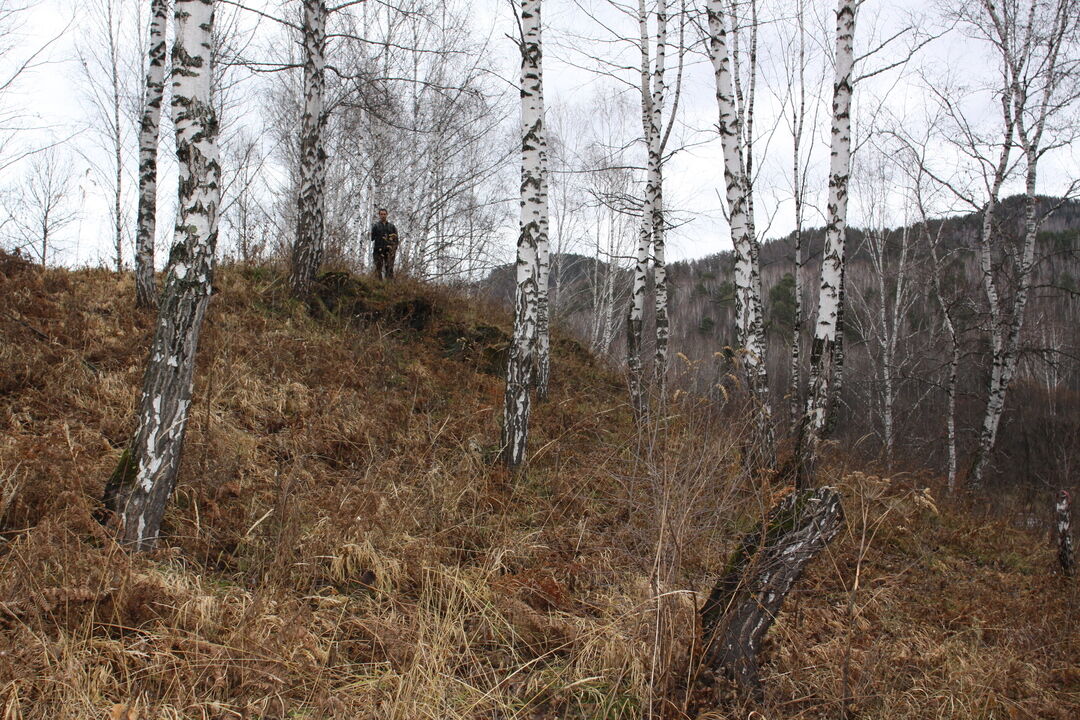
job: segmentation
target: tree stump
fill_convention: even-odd
[[[831,487],[793,491],[771,509],[762,527],[744,536],[700,611],[703,637],[702,664],[714,671],[722,670],[737,683],[741,691],[760,701],[763,695],[758,669],[757,653],[784,600],[810,560],[837,535],[844,522],[839,493]]]

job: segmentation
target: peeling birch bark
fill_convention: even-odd
[[[784,600],[808,563],[839,533],[844,521],[839,492],[831,487],[801,490],[790,493],[771,509],[761,529],[744,536],[700,611],[702,626],[703,664],[714,672],[722,671],[735,680],[743,691],[758,699],[762,696],[757,655],[765,636],[779,612]]]
[[[521,0],[521,87],[522,155],[520,224],[517,248],[514,334],[509,349],[502,435],[503,459],[508,467],[518,467],[525,460],[530,408],[530,385],[538,318],[538,244],[546,211],[546,198],[543,191],[542,149],[544,140],[542,78],[541,0]]]
[[[139,136],[139,191],[135,261],[136,306],[140,308],[147,309],[155,307],[157,302],[154,274],[154,250],[156,226],[157,184],[157,162],[161,109],[164,93],[164,77],[166,54],[166,32],[168,8],[168,0],[152,0],[145,96]]]
[[[177,0],[175,8],[175,40],[172,53],[173,112],[179,165],[178,218],[149,359],[141,391],[135,435],[106,486],[103,502],[120,517],[119,539],[134,550],[151,549],[159,536],[161,522],[176,480],[192,393],[193,377],[199,334],[211,291],[220,197],[217,134],[217,120],[210,96],[211,70],[210,65],[214,15],[213,0]]]
[[[325,103],[326,37],[327,6],[325,0],[303,0],[304,106],[301,121],[300,157],[299,168],[300,172],[297,214],[297,231],[293,249],[290,282],[295,295],[302,298],[308,294],[322,261],[325,227],[325,191],[327,164],[323,133],[326,123]]]

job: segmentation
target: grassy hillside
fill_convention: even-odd
[[[225,718],[640,718],[652,710],[670,717],[746,717],[728,688],[689,683],[687,657],[697,639],[694,610],[736,540],[785,488],[741,470],[739,423],[682,393],[662,422],[639,435],[632,426],[621,379],[568,338],[556,338],[551,401],[535,408],[529,471],[511,478],[496,463],[507,316],[476,301],[405,281],[387,285],[342,274],[326,275],[310,308],[287,299],[281,276],[266,268],[221,268],[204,330],[182,471],[157,552],[128,557],[94,519],[98,497],[132,430],[133,411],[153,318],[132,310],[132,279],[100,271],[42,270],[6,256],[0,259],[0,719]],[[943,504],[934,478],[881,477],[845,467],[839,453],[824,478],[843,489],[848,522],[843,534],[818,558],[779,618],[765,650],[766,718],[836,718],[845,709],[864,718],[1072,718],[1080,711],[1076,584],[1056,576],[1049,542]],[[707,714],[716,693],[729,703]]]

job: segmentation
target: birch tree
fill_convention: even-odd
[[[957,394],[962,346],[962,332],[957,315],[959,307],[967,298],[947,295],[942,278],[948,261],[941,251],[944,222],[938,222],[936,230],[932,231],[927,212],[926,205],[921,189],[922,184],[916,178],[916,205],[919,216],[919,230],[923,243],[930,253],[931,276],[934,298],[941,311],[942,327],[948,339],[950,349],[945,382],[946,410],[947,487],[950,493],[956,489],[958,462],[957,431]]]
[[[982,0],[980,14],[971,18],[999,55],[1004,81],[1002,101],[1004,141],[999,164],[994,173],[978,245],[978,256],[990,317],[992,364],[986,406],[978,446],[967,481],[970,488],[980,488],[997,436],[1007,393],[1017,367],[1025,307],[1031,290],[1036,240],[1041,219],[1037,217],[1038,199],[1036,195],[1039,162],[1054,143],[1043,144],[1048,124],[1076,96],[1075,74],[1079,61],[1075,54],[1080,6],[1075,0],[1010,0],[1000,5],[988,0]],[[1015,269],[1017,278],[1010,316],[1006,318],[991,260],[992,252],[994,207],[1007,167],[1010,148],[1014,146],[1022,157],[1026,198],[1022,242]]]
[[[718,126],[723,152],[727,211],[734,257],[735,313],[738,345],[746,349],[746,363],[750,385],[758,400],[763,430],[768,424],[770,415],[766,363],[766,339],[758,248],[753,219],[753,124],[755,96],[757,25],[756,2],[751,2],[750,45],[748,60],[750,81],[744,93],[739,74],[738,19],[733,6],[729,9],[722,0],[709,0],[707,7],[709,53],[713,68],[719,116]],[[729,34],[728,20],[732,26]]]
[[[301,127],[296,239],[293,249],[290,283],[295,295],[302,297],[307,295],[321,263],[324,246],[325,216],[325,193],[327,162],[323,134],[326,125],[325,106],[326,37],[327,6],[324,0],[303,0],[303,23],[302,27],[304,62],[303,107]]]
[[[637,14],[639,29],[641,118],[646,151],[646,178],[627,327],[627,362],[632,406],[639,418],[646,413],[645,382],[641,357],[644,327],[644,313],[650,256],[654,264],[654,286],[656,305],[656,360],[653,373],[657,379],[662,379],[666,362],[668,332],[666,270],[663,266],[664,243],[663,230],[661,147],[661,127],[665,88],[664,75],[667,39],[667,4],[665,0],[658,0],[656,8],[656,41],[655,66],[651,59],[649,23],[649,14],[644,0],[639,0]]]
[[[521,190],[519,232],[517,247],[514,331],[509,349],[502,435],[503,458],[508,467],[518,467],[525,459],[530,409],[530,389],[534,347],[537,333],[538,275],[538,246],[546,212],[546,198],[544,194],[542,157],[544,130],[542,84],[541,0],[522,0],[520,16],[521,84]]]
[[[201,326],[210,296],[217,234],[220,171],[217,144],[217,121],[211,99],[211,53],[214,18],[214,0],[175,0],[175,38],[172,54],[172,107],[179,164],[178,218],[147,367],[143,380],[134,437],[105,488],[104,504],[118,516],[120,541],[136,550],[148,550],[155,544],[168,500],[175,486],[192,392],[196,353]]]
[[[124,156],[130,121],[125,115],[126,87],[128,83],[128,68],[125,58],[124,36],[127,26],[123,4],[118,0],[94,0],[85,7],[88,17],[86,42],[80,45],[79,59],[82,66],[86,90],[96,118],[96,129],[109,156],[109,164],[104,166],[92,161],[111,188],[112,214],[112,234],[114,270],[119,274],[123,269],[125,222],[125,163]]]
[[[629,255],[640,230],[640,219],[635,223],[636,208],[632,210],[625,206],[632,194],[634,181],[631,170],[624,167],[609,167],[622,165],[619,161],[611,162],[611,157],[601,156],[596,164],[599,169],[589,174],[590,183],[588,188],[595,214],[595,243],[592,279],[589,285],[592,292],[592,313],[589,324],[590,345],[597,354],[606,356],[614,343],[619,321],[623,316],[621,309],[631,290],[618,280],[624,272],[619,259]]]
[[[804,282],[803,278],[805,261],[803,242],[803,231],[807,190],[807,179],[810,157],[803,146],[806,123],[808,117],[806,72],[808,64],[805,0],[797,0],[794,19],[797,37],[797,53],[793,62],[789,67],[785,62],[788,84],[792,90],[785,104],[785,108],[790,105],[789,127],[792,137],[792,196],[794,208],[793,251],[793,274],[794,286],[789,388],[788,389],[790,420],[792,428],[796,427],[802,411],[801,393],[802,367],[801,363],[802,337],[804,318],[803,304]],[[811,122],[811,130],[816,127],[816,113]]]
[[[13,230],[7,233],[11,239],[6,245],[17,251],[26,250],[31,256],[35,255],[43,266],[57,254],[56,237],[77,218],[77,213],[71,202],[73,187],[70,157],[54,147],[43,150],[31,158],[28,170],[18,187],[6,194],[4,205],[7,217],[7,222],[0,222],[0,230],[9,222]]]
[[[505,221],[504,172],[516,150],[503,137],[506,113],[517,99],[493,81],[490,52],[471,32],[470,7],[464,2],[437,3],[432,0],[406,0],[394,3],[327,3],[327,41],[334,45],[326,54],[327,71],[321,136],[326,156],[323,192],[323,259],[337,258],[363,264],[363,242],[377,207],[389,207],[401,234],[398,256],[400,269],[415,277],[446,282],[463,279],[493,265],[487,241]],[[300,187],[302,158],[293,128],[300,126],[304,107],[302,77],[295,83],[290,73],[278,73],[273,96],[267,99],[266,111],[275,118],[268,127],[278,141],[276,153],[288,167],[291,184]],[[296,202],[279,207],[284,224],[297,227]],[[273,62],[251,64],[258,69],[295,67],[287,58],[275,57]],[[302,23],[275,19],[280,25],[303,37]]]
[[[996,82],[985,90],[997,108],[996,131],[988,132],[971,119],[964,106],[978,98],[976,93],[959,94],[955,88],[930,86],[946,121],[940,137],[954,148],[958,157],[971,163],[953,176],[927,162],[927,173],[937,182],[949,189],[955,198],[979,213],[980,226],[975,248],[984,295],[990,341],[990,375],[979,439],[966,482],[970,489],[980,488],[994,448],[1008,390],[1017,370],[1025,310],[1032,287],[1037,235],[1042,219],[1037,194],[1038,166],[1044,155],[1062,144],[1061,128],[1079,94],[1075,78],[1080,65],[1076,43],[1080,5],[1074,0],[1010,0],[1000,5],[987,0],[971,0],[951,16],[986,46],[996,61]],[[1000,193],[1016,173],[1024,181],[1024,217],[1017,246],[1011,248],[1006,229],[999,216]],[[1005,278],[1012,278],[1011,303],[1003,293]],[[964,174],[977,179],[966,184]]]
[[[653,373],[657,396],[664,397],[670,332],[666,251],[665,212],[663,194],[663,167],[666,148],[676,116],[681,92],[685,52],[684,33],[686,18],[685,2],[680,7],[678,58],[669,120],[665,127],[664,115],[667,98],[667,54],[669,46],[669,13],[667,0],[657,0],[654,11],[656,28],[654,53],[649,24],[649,13],[644,0],[639,0],[637,8],[639,65],[638,87],[641,99],[641,124],[646,153],[646,172],[630,303],[628,310],[626,347],[631,403],[638,417],[645,417],[647,406],[642,360],[644,316],[649,266],[653,269],[655,339]]]
[[[959,375],[964,329],[961,324],[962,311],[973,303],[964,290],[947,288],[945,279],[947,271],[955,268],[955,257],[959,248],[948,249],[942,239],[946,224],[943,220],[931,222],[931,202],[945,189],[939,184],[934,183],[928,172],[929,165],[927,157],[932,151],[930,139],[940,118],[935,117],[931,121],[926,136],[918,139],[893,133],[901,142],[898,164],[911,185],[918,241],[929,260],[929,278],[934,302],[940,310],[941,332],[947,339],[949,351],[945,374],[944,390],[946,398],[946,461],[947,487],[950,493],[956,489],[958,464],[957,407]]]
[[[657,0],[655,11],[656,19],[656,49],[651,81],[651,93],[646,104],[646,84],[642,87],[643,110],[643,129],[647,144],[647,175],[645,192],[647,213],[643,212],[643,223],[647,222],[651,236],[654,289],[654,318],[656,338],[653,371],[659,397],[663,398],[667,364],[668,344],[670,333],[668,314],[668,286],[666,272],[663,190],[663,115],[666,95],[665,70],[668,39],[668,6],[666,0]],[[642,36],[644,83],[648,82],[648,55],[647,20],[643,0],[639,4],[639,15],[645,22],[646,34]]]
[[[830,393],[830,382],[836,345],[844,267],[844,251],[851,150],[851,107],[854,57],[853,48],[857,4],[855,0],[839,0],[837,11],[836,42],[828,197],[826,211],[826,235],[821,267],[818,309],[810,360],[809,386],[805,416],[801,424],[797,463],[797,485],[805,485],[809,479],[805,474],[810,470],[825,423],[825,415]]]
[[[139,195],[137,216],[135,266],[136,306],[143,308],[150,308],[156,306],[156,290],[154,278],[154,249],[156,226],[157,180],[157,161],[161,110],[164,94],[164,77],[166,54],[166,32],[168,8],[168,0],[152,0],[148,58],[145,86],[145,95],[139,134]]]
[[[538,401],[546,401],[549,392],[550,370],[550,306],[549,297],[550,255],[549,180],[549,152],[546,127],[542,123],[540,139],[540,178],[541,212],[537,242],[537,327],[536,350],[536,388]],[[542,81],[539,86],[539,100],[541,119],[545,114],[545,108]]]
[[[915,333],[908,320],[924,293],[917,280],[921,275],[921,256],[916,254],[917,227],[908,215],[911,208],[907,207],[899,222],[894,222],[890,210],[890,194],[901,188],[895,173],[897,148],[875,144],[862,150],[854,180],[855,193],[863,206],[864,231],[854,250],[855,255],[863,257],[869,266],[869,282],[847,282],[848,320],[858,337],[862,339],[871,370],[869,407],[877,411],[886,470],[891,471],[897,439],[898,399],[904,379],[913,376],[918,358],[904,352],[904,348],[913,344]]]

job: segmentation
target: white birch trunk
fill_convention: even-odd
[[[599,354],[603,356],[607,354],[614,342],[618,323],[615,296],[615,278],[616,268],[613,261],[609,259],[604,284],[604,324]],[[609,245],[609,258],[614,258],[615,254],[614,234]]]
[[[719,129],[723,151],[727,209],[734,256],[735,313],[739,344],[745,344],[748,323],[750,284],[750,258],[745,187],[739,118],[735,102],[734,80],[731,71],[723,0],[709,0],[707,7],[710,58],[713,64],[719,113]]]
[[[646,187],[641,213],[632,288],[628,312],[626,350],[627,354],[628,380],[632,407],[639,421],[645,417],[647,408],[641,355],[643,338],[644,310],[650,250],[652,246],[653,214],[652,203],[654,196],[649,187],[651,179],[647,168]],[[645,139],[647,146],[650,139],[648,133],[652,116],[651,105],[652,101],[648,23],[644,0],[639,0],[638,10],[640,54],[640,89],[642,105],[642,125],[646,134]]]
[[[168,9],[168,0],[152,0],[145,96],[139,136],[139,192],[135,262],[136,307],[147,309],[156,306],[156,288],[154,278],[154,250],[156,226],[157,179],[157,162],[161,109],[164,92],[164,76],[166,56],[166,32]]]
[[[664,219],[663,205],[662,144],[663,113],[666,89],[665,81],[667,34],[667,0],[658,0],[655,9],[657,25],[655,65],[652,72],[651,97],[647,107],[643,104],[644,129],[647,146],[647,170],[646,193],[649,197],[649,201],[655,300],[655,326],[656,340],[653,370],[658,398],[664,398],[670,328],[668,316],[668,286],[666,274]],[[648,42],[646,21],[646,34],[642,41]],[[643,2],[639,7],[639,12],[644,12]]]
[[[548,193],[548,148],[545,127],[541,135],[540,171],[541,185],[540,192],[541,196],[540,205],[542,211],[537,242],[537,317],[536,363],[537,373],[536,384],[538,400],[542,402],[548,398],[550,375],[550,314],[549,291],[550,257],[550,227]],[[538,67],[538,73],[540,80],[540,112],[543,119],[544,111],[542,67]]]
[[[796,190],[794,199],[795,209],[794,252],[794,306],[791,348],[789,395],[790,418],[793,429],[797,424],[801,408],[801,366],[800,359],[802,336],[803,312],[802,306],[803,284],[803,267],[804,263],[802,241],[803,205],[799,151],[801,132],[801,123],[794,139],[794,177]]]
[[[152,548],[159,534],[162,518],[176,480],[191,396],[199,333],[211,291],[220,196],[216,114],[210,101],[211,69],[210,65],[214,12],[212,0],[177,0],[175,11],[175,40],[172,57],[173,108],[179,166],[179,209],[174,241],[139,403],[136,434],[105,489],[105,505],[121,516],[120,540],[138,551]]]
[[[846,263],[841,267],[838,301],[835,328],[835,339],[832,352],[832,368],[829,391],[826,401],[824,427],[822,431],[822,437],[827,437],[831,435],[838,421],[842,400],[845,364],[845,315],[847,308]]]
[[[106,4],[108,31],[108,49],[110,65],[111,103],[112,118],[111,123],[115,172],[113,194],[114,205],[113,210],[115,257],[115,269],[118,274],[123,271],[123,229],[124,225],[123,212],[123,136],[120,117],[122,99],[121,95],[119,45],[120,21],[114,20],[117,10],[111,1]]]
[[[707,6],[709,34],[708,47],[713,68],[719,116],[719,129],[723,151],[726,198],[734,259],[735,311],[738,344],[747,351],[745,355],[748,379],[759,402],[759,428],[768,436],[769,410],[762,290],[758,254],[752,217],[752,180],[746,173],[752,166],[752,159],[743,123],[752,121],[753,83],[751,84],[749,106],[741,109],[738,101],[742,94],[732,64],[723,0],[710,0]],[[751,72],[756,73],[756,45],[752,48]]]
[[[835,357],[838,326],[842,320],[841,311],[845,236],[851,149],[851,132],[850,111],[852,94],[853,44],[856,4],[855,0],[838,0],[835,72],[831,140],[831,152],[825,245],[822,260],[818,310],[811,353],[811,363],[806,413],[802,432],[809,435],[801,439],[799,453],[808,452],[807,458],[799,458],[799,470],[803,471],[812,466],[818,440],[824,430],[826,410],[830,399],[830,383]],[[800,474],[799,483],[807,479]]]
[[[304,96],[304,107],[301,120],[300,165],[296,239],[293,250],[290,283],[295,295],[302,297],[308,294],[321,263],[324,246],[325,212],[326,155],[323,134],[326,123],[325,107],[326,35],[327,8],[325,0],[303,0]]]
[[[601,309],[598,354],[602,356],[607,354],[614,340],[618,324],[618,316],[615,299],[615,284],[616,266],[614,260],[617,253],[616,241],[617,231],[615,220],[615,214],[611,211],[609,218],[607,237],[606,260],[601,299]]]
[[[944,269],[938,250],[944,223],[939,223],[936,236],[931,235],[927,217],[920,194],[917,199],[920,216],[921,230],[929,249],[932,271],[932,282],[935,298],[942,312],[943,326],[948,336],[951,350],[945,387],[947,403],[946,425],[947,441],[947,488],[950,493],[955,492],[957,475],[956,406],[956,392],[958,381],[958,370],[961,352],[959,331],[953,317],[953,306],[946,301],[942,285],[942,273]]]
[[[590,325],[590,347],[594,353],[598,351],[599,345],[600,332],[606,307],[603,303],[600,260],[601,256],[601,240],[603,232],[602,216],[598,209],[595,219],[596,219],[594,256],[594,261],[591,267],[591,280],[589,287],[591,306],[594,310]]]
[[[950,493],[956,490],[957,472],[956,404],[958,377],[958,371],[961,351],[959,337],[952,319],[948,317],[946,321],[950,339],[951,353],[946,386],[947,404],[947,416],[946,421],[948,458],[947,463],[947,486]]]
[[[1054,2],[1045,7],[1053,13],[1047,32],[1037,34],[1031,24],[1046,24],[1046,17],[1036,17],[1036,5],[1032,4],[1026,21],[1029,27],[1022,27],[1023,21],[987,1],[983,5],[996,35],[995,47],[1002,55],[1006,85],[1002,103],[1005,126],[1005,141],[992,186],[979,246],[979,259],[991,315],[992,370],[987,403],[978,447],[967,483],[974,490],[982,485],[984,471],[994,448],[1008,390],[1017,368],[1025,309],[1031,288],[1038,227],[1036,219],[1038,162],[1043,152],[1042,137],[1049,117],[1061,108],[1054,95],[1069,73],[1058,70],[1062,47],[1077,33],[1078,7],[1075,2]],[[990,234],[992,230],[992,209],[1006,172],[1009,151],[1015,129],[1016,143],[1024,155],[1026,201],[1023,243],[1015,268],[1016,282],[1007,337],[1004,332],[1000,300],[995,285],[990,252]],[[1046,55],[1040,58],[1038,49]]]
[[[521,77],[522,163],[520,213],[520,224],[517,252],[514,332],[509,349],[502,436],[503,458],[508,467],[516,467],[525,460],[530,408],[530,389],[533,349],[537,333],[538,273],[538,245],[543,219],[546,215],[542,165],[543,138],[541,0],[521,0]]]
[[[1019,358],[1019,349],[1025,309],[1030,291],[1037,230],[1035,215],[1037,200],[1036,195],[1037,155],[1029,149],[1027,156],[1028,163],[1026,185],[1025,231],[1022,250],[1017,265],[1017,288],[1014,296],[1009,333],[1005,336],[997,322],[993,322],[993,315],[1000,317],[1000,308],[989,261],[989,248],[980,251],[980,258],[989,298],[998,309],[992,316],[992,365],[988,398],[975,459],[968,481],[969,487],[976,488],[981,486],[985,469],[995,444],[1008,389],[1015,374]]]
[[[799,1],[797,8],[797,19],[799,31],[798,68],[798,82],[799,101],[792,123],[793,139],[792,172],[795,222],[794,235],[794,301],[789,390],[790,421],[793,431],[797,426],[802,409],[801,394],[801,354],[803,315],[802,301],[803,297],[803,264],[802,229],[803,225],[805,178],[802,169],[801,147],[806,115],[806,93],[805,78],[806,56],[806,37],[803,1]]]

